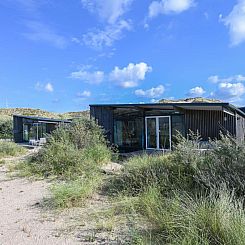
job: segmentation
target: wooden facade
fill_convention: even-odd
[[[170,104],[138,104],[90,105],[90,114],[105,130],[108,140],[113,144],[119,144],[119,151],[131,151],[145,149],[147,148],[146,141],[147,137],[154,137],[154,135],[147,135],[147,123],[146,119],[149,119],[149,125],[151,118],[160,117],[158,118],[170,117],[170,121],[171,141],[174,141],[174,137],[177,131],[181,132],[185,137],[191,131],[195,133],[197,132],[200,134],[203,141],[207,141],[210,139],[219,139],[221,132],[225,134],[228,133],[236,137],[241,140],[245,140],[245,113],[232,105],[228,103],[174,103]],[[119,133],[121,137],[117,137]],[[121,131],[125,132],[122,135]],[[157,138],[159,142],[159,135]]]

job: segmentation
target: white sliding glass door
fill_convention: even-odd
[[[156,149],[160,150],[163,149],[170,150],[171,148],[171,123],[170,116],[156,116],[152,117],[147,117],[145,118],[146,132],[146,149]]]

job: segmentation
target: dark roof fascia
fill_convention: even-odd
[[[55,119],[51,118],[37,117],[32,116],[18,115],[13,115],[13,117],[16,117],[28,119],[41,121],[54,122],[62,122],[69,123],[72,121],[70,120]]]
[[[160,106],[158,107],[165,106],[171,106],[175,107],[188,106],[220,106],[225,107],[231,109],[244,117],[245,117],[245,112],[244,112],[238,108],[231,104],[226,102],[212,102],[214,103],[203,102],[197,103],[199,102],[195,103],[156,103],[138,104],[140,103],[132,104],[91,104],[88,106],[93,107],[103,107],[122,108],[126,108],[137,107],[152,106]]]
[[[238,108],[231,104],[229,104],[229,108],[230,108],[236,111],[236,112],[244,117],[245,117],[245,112],[244,112]]]
[[[93,107],[135,107],[154,106],[177,106],[175,107],[182,106],[187,106],[185,105],[192,106],[229,106],[229,103],[219,102],[215,102],[217,103],[153,103],[141,104],[137,103],[135,104],[91,104],[88,106]]]

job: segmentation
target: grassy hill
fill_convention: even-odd
[[[72,118],[84,116],[88,117],[89,115],[89,111],[70,112],[62,113],[56,113],[43,110],[39,109],[25,108],[0,108],[0,117],[2,118],[11,117],[14,115],[19,115],[34,116],[52,118]]]
[[[209,103],[222,102],[221,100],[205,98],[201,97],[196,97],[194,98],[189,98],[173,100],[163,99],[159,100],[159,103]]]

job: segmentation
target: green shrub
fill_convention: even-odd
[[[13,156],[17,156],[25,153],[26,151],[26,149],[12,142],[0,141],[0,158],[3,157]]]
[[[32,158],[30,164],[32,164],[36,170],[45,176],[50,175],[54,175],[60,177],[71,178],[75,178],[78,176],[82,176],[87,173],[97,171],[98,168],[105,163],[110,161],[111,157],[111,150],[107,147],[103,132],[99,126],[94,121],[86,119],[82,119],[80,120],[76,120],[69,125],[64,125],[55,130],[50,137],[47,144],[43,147],[39,153]]]
[[[12,117],[6,116],[1,116],[0,119],[0,139],[12,139],[13,137],[13,121]]]

